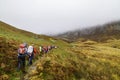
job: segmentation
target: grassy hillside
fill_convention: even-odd
[[[34,43],[37,48],[40,45],[48,45],[52,44],[53,45],[57,45],[58,47],[57,49],[53,49],[49,52],[46,54],[42,56],[37,56],[39,57],[34,60],[34,64],[31,66],[26,68],[28,72],[25,76],[24,75],[25,80],[120,80],[120,39],[115,37],[111,35],[114,38],[109,38],[104,42],[98,42],[90,40],[87,40],[83,38],[76,41],[72,43],[67,43],[61,40],[46,36],[42,35],[38,35],[28,32],[25,31],[21,32],[22,30],[17,29],[6,24],[2,22],[0,22],[0,48],[0,80],[5,80],[6,77],[11,80],[20,80],[20,73],[16,71],[17,59],[17,51],[19,44],[23,42],[28,42],[26,43],[30,44]],[[9,27],[4,27],[4,26],[8,26]]]
[[[29,42],[30,43],[35,42],[39,42],[37,43],[43,42],[41,43],[45,42],[45,39],[47,43],[49,40],[49,39],[53,39],[53,38],[48,36],[35,34],[35,33],[30,32],[19,29],[16,28],[12,26],[0,21],[0,36],[7,38],[5,39],[9,39],[16,40],[22,42]]]
[[[36,47],[38,48],[39,45],[49,45],[64,46],[62,45],[61,44],[61,43],[67,45],[67,43],[63,42],[65,41],[55,39],[51,37],[43,35],[40,35],[29,32],[22,30],[16,28],[3,22],[0,22],[0,80],[1,80],[2,77],[6,76],[6,74],[10,76],[10,77],[14,77],[16,76],[17,60],[17,50],[19,46],[19,44],[25,42],[29,44],[27,45],[35,44],[35,48]]]
[[[25,76],[26,79],[33,80],[70,80],[119,80],[120,78],[120,52],[119,45],[115,48],[112,46],[110,45],[119,44],[120,44],[120,40],[116,41],[115,41],[104,43],[99,43],[92,41],[87,41],[83,42],[79,41],[80,42],[71,43],[70,46],[65,47],[61,48],[58,49],[51,52],[44,57],[41,58],[34,64],[35,68],[29,72],[31,73]]]

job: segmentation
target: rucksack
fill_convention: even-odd
[[[37,52],[36,48],[33,48],[33,53],[36,54]]]
[[[21,54],[25,54],[25,48],[24,44],[20,44],[20,46],[18,52]]]
[[[19,53],[21,54],[25,54],[25,48],[19,48]]]
[[[29,46],[27,52],[30,56],[33,52],[33,46]]]

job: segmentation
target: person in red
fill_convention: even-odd
[[[18,70],[23,70],[21,71],[25,73],[25,57],[27,53],[27,44],[20,44],[18,51]],[[22,67],[22,65],[23,65],[23,66]]]
[[[48,46],[43,46],[43,52],[46,53],[48,52]]]

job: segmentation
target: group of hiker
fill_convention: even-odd
[[[25,65],[26,59],[25,57],[28,56],[29,57],[28,64],[28,65],[32,65],[33,62],[32,61],[35,55],[38,54],[45,54],[49,52],[47,51],[49,51],[53,48],[57,48],[57,47],[52,45],[46,46],[39,46],[39,49],[35,48],[34,45],[34,44],[28,46],[27,43],[24,43],[19,45],[18,54],[18,70],[22,69],[23,72],[25,72],[25,67],[26,63]],[[21,65],[22,63],[22,67],[21,69]]]

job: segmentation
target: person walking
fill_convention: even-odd
[[[18,70],[22,70],[23,73],[25,73],[25,61],[26,63],[25,57],[27,53],[27,45],[23,44],[21,44],[19,45],[18,54]]]
[[[34,47],[32,46],[34,45],[30,45],[28,48],[28,51],[27,52],[29,56],[29,65],[32,65],[34,63],[32,61],[36,53],[36,51]]]

